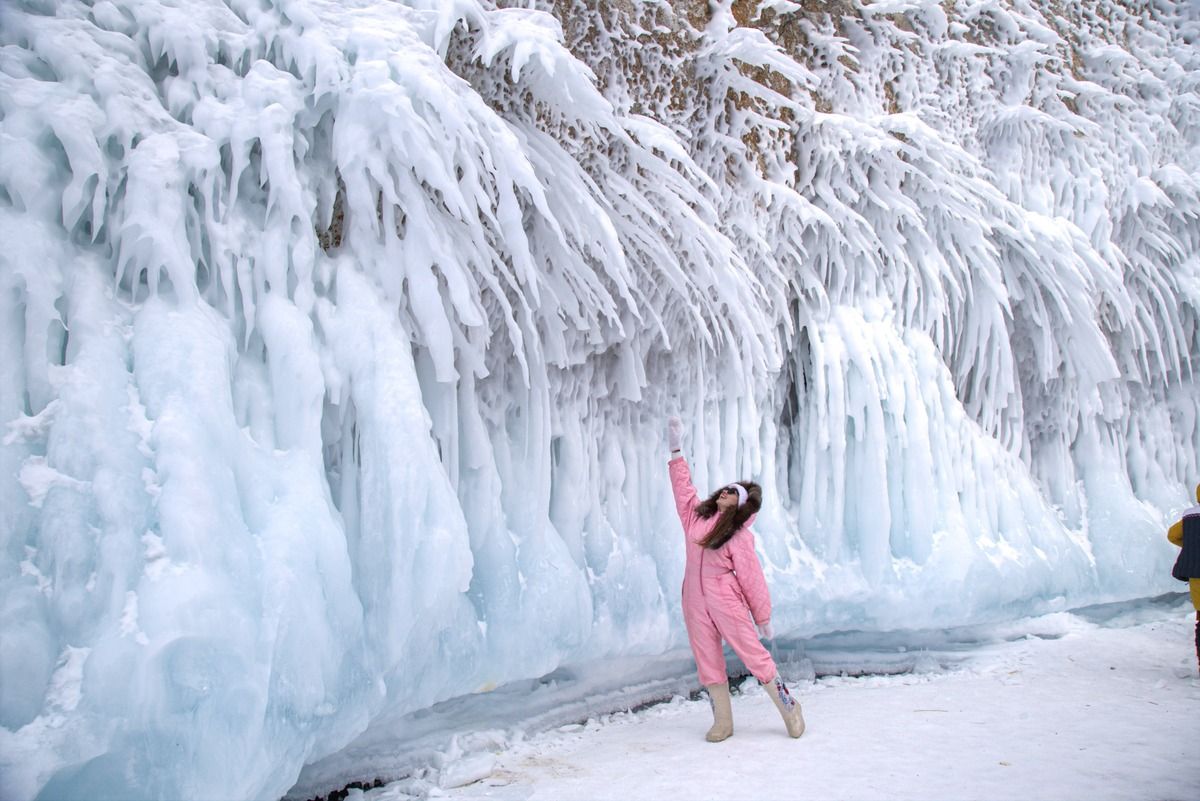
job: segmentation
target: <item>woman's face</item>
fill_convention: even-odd
[[[738,494],[736,490],[731,487],[724,487],[721,491],[716,500],[718,510],[722,513],[732,508],[736,508],[738,504]]]

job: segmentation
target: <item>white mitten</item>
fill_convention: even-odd
[[[770,619],[757,626],[758,631],[761,639],[774,640],[774,632]]]
[[[671,451],[675,451],[680,450],[682,446],[683,426],[680,418],[673,416],[668,419],[667,430],[669,447]]]

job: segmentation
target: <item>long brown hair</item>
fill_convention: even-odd
[[[723,545],[761,508],[762,492],[760,485],[747,481],[737,481],[747,492],[747,499],[745,503],[721,514],[713,530],[699,543],[703,548],[716,549]],[[724,487],[711,494],[707,499],[696,506],[696,514],[704,520],[720,513],[717,503],[717,499]]]

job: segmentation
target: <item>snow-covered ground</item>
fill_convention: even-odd
[[[470,799],[793,799],[816,798],[863,799],[1195,799],[1200,796],[1200,687],[1193,648],[1194,613],[1183,595],[1165,603],[1139,603],[1050,615],[990,628],[980,644],[947,670],[935,651],[912,672],[896,675],[832,676],[792,682],[803,704],[809,729],[800,740],[789,740],[766,694],[751,680],[734,699],[735,735],[721,744],[709,744],[702,738],[711,720],[707,701],[679,698],[635,712],[621,712],[529,736],[515,735],[500,751],[467,754],[435,771],[369,791],[351,791],[349,800],[384,801],[418,795]]]

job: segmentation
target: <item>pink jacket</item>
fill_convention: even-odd
[[[678,457],[668,463],[676,506],[685,534],[686,561],[683,588],[683,611],[686,616],[718,604],[722,612],[744,614],[748,608],[756,624],[762,625],[771,618],[771,602],[768,587],[754,547],[754,537],[749,527],[754,516],[723,545],[716,549],[705,549],[698,544],[715,526],[717,516],[705,520],[696,514],[695,509],[699,502],[698,494],[692,483],[689,468],[685,459]]]

